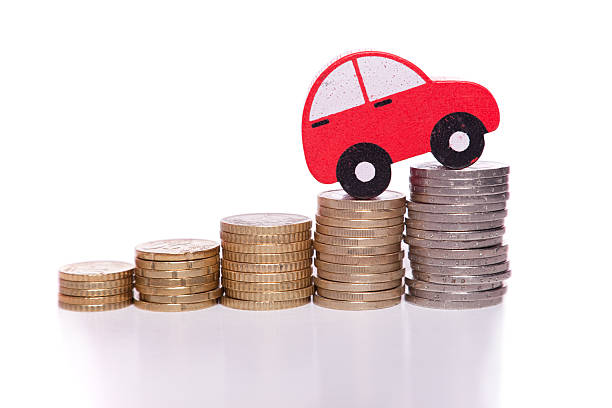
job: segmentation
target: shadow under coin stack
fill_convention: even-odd
[[[128,263],[115,261],[91,261],[65,265],[59,269],[59,308],[74,311],[103,311],[119,309],[131,305],[133,300],[133,282],[134,266]]]
[[[312,221],[307,217],[293,214],[271,213],[257,213],[231,216],[221,220],[221,235],[223,252],[222,269],[222,283],[225,293],[220,303],[231,308],[246,310],[276,310],[296,307],[309,303],[314,290],[312,283],[312,257],[313,253],[311,235]]]
[[[202,309],[215,305],[223,292],[219,285],[219,244],[214,241],[199,239],[172,239],[148,242],[135,247],[136,256],[135,285],[139,293],[139,299],[134,302],[138,308],[151,311],[170,312],[188,311]]]
[[[503,283],[511,274],[507,260],[507,246],[502,244],[508,194],[508,182],[509,166],[491,162],[478,162],[468,168],[460,170],[447,169],[436,163],[428,163],[411,168],[411,200],[407,203],[408,211],[405,242],[409,245],[409,256],[413,279],[406,280],[408,302],[427,307],[442,309],[469,309],[487,307],[501,303],[506,287]]]
[[[376,198],[365,200],[354,199],[342,190],[333,190],[321,193],[318,197],[318,213],[316,217],[315,247],[317,254],[315,261],[317,276],[315,280],[316,292],[313,303],[323,307],[344,310],[364,310],[385,308],[399,304],[404,291],[402,279],[405,273],[403,266],[404,253],[401,248],[406,198],[404,194],[386,190]]]

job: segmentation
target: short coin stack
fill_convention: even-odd
[[[215,305],[223,292],[219,285],[219,244],[214,241],[199,239],[172,239],[148,242],[137,246],[135,250],[136,254],[135,286],[139,293],[139,299],[135,301],[135,306],[141,309],[153,311],[170,312],[188,311],[202,309]]]
[[[407,301],[422,306],[443,309],[469,309],[485,307],[500,304],[507,288],[503,283],[511,274],[507,260],[507,246],[502,244],[508,194],[508,182],[509,166],[491,162],[478,162],[468,168],[460,170],[447,169],[436,163],[428,163],[411,168],[411,200],[407,203],[408,211],[405,242],[409,245],[409,257],[413,278],[406,281],[408,290]]]
[[[404,194],[387,190],[377,197],[369,200],[354,199],[342,190],[333,190],[321,193],[318,197],[318,213],[316,217],[315,248],[317,252],[315,263],[317,274],[315,281],[317,293],[314,297],[314,303],[324,307],[343,310],[364,310],[385,308],[399,304],[404,291],[402,279],[404,275],[403,262],[404,253],[401,248],[406,198]]]
[[[119,309],[131,305],[133,300],[133,282],[134,266],[128,263],[115,261],[91,261],[65,265],[59,269],[59,308],[75,311],[103,311]]]
[[[221,220],[221,235],[223,252],[222,269],[222,285],[226,293],[220,303],[231,308],[246,310],[274,310],[291,308],[309,303],[314,290],[312,283],[312,257],[313,253],[311,235],[312,221],[307,217],[293,214],[271,213],[257,213],[231,216]]]

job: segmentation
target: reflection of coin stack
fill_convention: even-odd
[[[443,309],[463,309],[487,307],[500,303],[506,291],[503,281],[511,276],[507,259],[507,246],[502,244],[508,194],[508,166],[490,162],[479,162],[463,170],[448,170],[437,163],[429,163],[411,168],[411,199],[408,203],[408,217],[406,223],[406,241],[409,245],[409,256],[413,278],[405,282],[409,292],[405,299],[417,305]]]
[[[214,241],[198,239],[173,239],[169,240],[152,241],[136,246],[136,257],[135,286],[139,293],[139,299],[134,304],[139,308],[152,311],[163,311],[167,312],[196,310],[205,308],[215,305],[222,292],[219,286],[219,244]]]
[[[233,308],[247,310],[273,310],[291,308],[310,303],[310,297],[313,293],[312,276],[312,260],[311,219],[300,215],[272,213],[244,214],[227,217],[221,220],[221,233],[223,253],[222,268],[222,284],[226,295],[220,300],[223,305]]]
[[[318,293],[314,296],[314,303],[324,307],[345,310],[362,310],[384,308],[399,304],[404,291],[402,280],[404,275],[403,262],[403,253],[401,246],[405,208],[405,195],[397,192],[386,191],[374,199],[366,200],[354,199],[341,190],[334,190],[321,193],[318,198],[318,213],[316,217],[315,247],[317,255],[315,263],[318,272],[314,282]]]
[[[59,273],[59,307],[69,310],[78,311],[103,311],[117,309],[132,305],[133,295],[133,280],[134,266],[128,263],[113,261],[92,261],[66,265],[60,268]]]

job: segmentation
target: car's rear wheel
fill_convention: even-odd
[[[448,115],[441,119],[435,126],[431,134],[430,142],[431,152],[438,161],[446,167],[453,169],[461,169],[469,166],[478,160],[482,153],[485,145],[484,134],[487,132],[485,127],[479,119],[472,115],[467,113],[460,112]]]
[[[338,161],[336,169],[336,176],[342,187],[347,193],[353,197],[360,199],[365,199],[375,197],[381,194],[389,185],[391,178],[391,167],[392,161],[388,153],[383,149],[375,144],[367,143],[360,143],[350,147],[343,153]]]

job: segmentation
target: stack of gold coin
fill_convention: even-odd
[[[172,239],[148,242],[138,245],[135,250],[136,256],[135,285],[140,297],[135,302],[135,306],[144,310],[168,312],[188,311],[202,309],[215,305],[223,292],[219,285],[219,244],[215,241],[200,239]]]
[[[222,269],[222,285],[226,293],[220,303],[231,308],[246,310],[275,310],[296,307],[309,303],[314,290],[312,283],[312,257],[313,253],[311,235],[312,221],[307,217],[293,214],[271,213],[232,215],[221,220],[221,235],[223,252]]]
[[[404,254],[401,247],[406,197],[402,193],[387,191],[375,198],[366,200],[356,199],[348,195],[342,190],[334,190],[321,193],[318,197],[318,210],[314,243],[317,254],[315,261],[317,272],[315,283],[317,293],[314,296],[314,303],[320,306],[343,310],[366,310],[390,307],[400,303],[403,292],[402,280],[404,276],[403,262]]]
[[[59,269],[59,308],[75,311],[103,311],[119,309],[131,305],[133,300],[133,282],[134,266],[128,263],[115,261],[91,261],[65,265]]]

